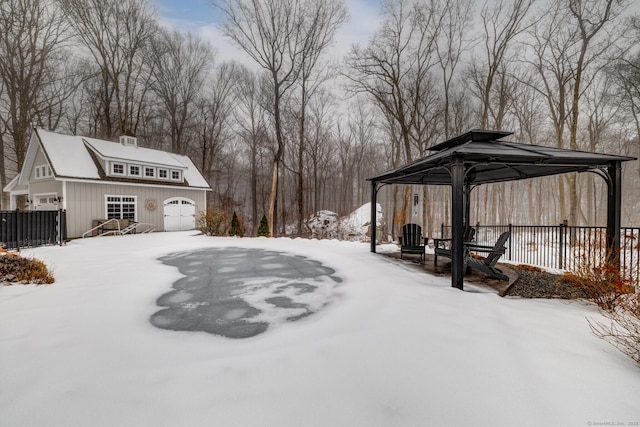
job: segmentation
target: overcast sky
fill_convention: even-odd
[[[210,41],[217,51],[217,60],[222,61],[234,59],[247,65],[255,66],[252,60],[243,52],[232,45],[220,32],[217,25],[219,17],[209,0],[151,0],[157,5],[161,24],[165,26],[185,30],[189,30],[201,36],[206,40]],[[369,38],[375,31],[380,21],[378,0],[346,0],[346,5],[351,19],[342,27],[337,35],[333,51],[334,56],[340,58],[345,55],[353,43],[366,44]]]

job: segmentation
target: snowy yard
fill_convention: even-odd
[[[465,283],[465,293],[450,287],[450,278],[430,276],[411,265],[370,253],[368,244],[294,239],[245,239],[196,236],[194,231],[78,240],[63,247],[44,247],[23,252],[45,261],[55,276],[56,284],[0,287],[0,426],[472,426],[583,426],[600,424],[637,425],[640,420],[640,371],[634,363],[605,342],[592,335],[585,318],[603,319],[594,306],[579,302],[501,298],[494,293]],[[320,293],[316,312],[294,322],[264,312],[260,320],[269,324],[264,333],[246,339],[232,339],[204,332],[174,331],[156,327],[149,320],[162,309],[156,302],[183,276],[176,267],[159,261],[168,254],[226,247],[260,249],[304,256],[333,271],[339,281],[319,281],[332,287],[329,293]]]

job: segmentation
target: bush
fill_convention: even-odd
[[[244,237],[244,232],[243,228],[244,228],[241,224],[235,211],[234,210],[233,215],[231,222],[231,226],[229,231],[229,235],[232,236]]]
[[[588,321],[592,331],[595,335],[613,345],[640,365],[640,295],[626,295],[619,298],[617,306],[612,310],[603,312],[604,316],[611,321],[608,325],[604,323]]]
[[[7,283],[14,283],[49,284],[54,283],[54,279],[43,262],[35,259],[25,258],[13,254],[4,253],[0,255],[0,281]]]
[[[582,289],[590,300],[604,310],[614,310],[620,298],[625,295],[634,292],[630,280],[623,277],[617,264],[609,262],[597,263],[591,257],[583,256],[581,260],[577,264],[573,271],[565,273],[563,280],[568,284]]]
[[[206,235],[211,236],[221,236],[226,235],[227,227],[227,218],[224,212],[211,209],[207,209],[206,211],[200,212],[196,220],[197,229]]]
[[[263,216],[260,222],[257,232],[257,237],[270,237],[270,232],[266,215],[263,215]]]

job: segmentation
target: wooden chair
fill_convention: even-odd
[[[452,239],[450,238],[440,238],[438,239],[434,239],[434,266],[437,266],[437,262],[438,256],[443,256],[450,259],[451,257],[451,249],[450,247]],[[475,236],[476,230],[472,227],[466,227],[464,233],[463,237],[463,241],[465,245],[472,242]]]
[[[422,236],[422,229],[420,225],[412,223],[403,225],[402,230],[402,235],[399,239],[402,260],[404,253],[411,254],[420,254],[420,262],[424,262],[427,239]]]
[[[496,279],[508,281],[510,279],[501,270],[495,267],[496,264],[506,250],[506,246],[505,245],[510,236],[510,232],[508,231],[501,234],[493,247],[476,245],[471,244],[465,245],[465,266],[478,270]],[[480,253],[487,253],[486,258],[477,258],[472,256],[469,252]]]

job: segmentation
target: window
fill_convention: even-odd
[[[128,146],[137,147],[137,138],[135,137],[123,135],[124,136],[120,136],[120,141],[122,145]]]
[[[45,197],[40,197],[39,196],[38,201],[40,205],[50,204],[54,204],[57,202],[57,198],[54,196],[43,196]]]
[[[115,175],[124,175],[125,171],[124,170],[124,165],[120,163],[113,163],[112,166],[112,173]]]
[[[106,218],[110,219],[114,218],[119,219],[125,219],[136,220],[136,196],[105,196],[106,200]]]
[[[155,176],[155,169],[151,167],[145,167],[144,169],[144,173],[146,178],[154,178]]]
[[[129,168],[129,175],[134,176],[140,176],[140,166],[136,165],[130,165]]]
[[[158,177],[163,179],[167,179],[168,177],[168,171],[165,169],[159,169],[158,172]]]
[[[53,176],[51,169],[48,165],[40,165],[35,168],[35,178],[37,179],[41,179]]]
[[[171,173],[171,179],[174,180],[181,180],[180,171],[172,170]]]

